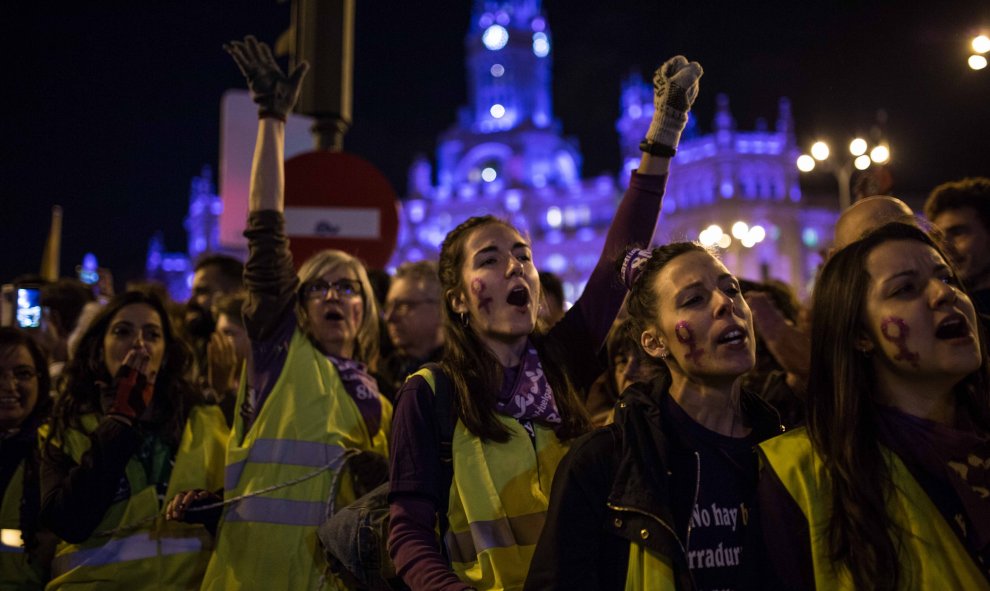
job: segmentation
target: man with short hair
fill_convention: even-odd
[[[990,314],[990,178],[972,177],[939,185],[930,194],[924,206],[924,214],[940,231],[958,272],[978,312],[985,317]]]
[[[215,320],[212,309],[215,298],[221,295],[235,294],[243,288],[243,264],[235,258],[226,255],[212,254],[199,259],[195,267],[192,285],[192,294],[186,305],[185,318],[185,333],[196,354],[196,358],[201,370],[205,369],[206,347],[215,328]]]
[[[384,309],[384,318],[390,340],[395,349],[385,360],[380,369],[380,376],[385,383],[381,384],[383,393],[392,399],[407,376],[417,370],[423,363],[439,360],[442,351],[443,339],[441,319],[441,291],[437,265],[429,260],[411,263],[405,263],[398,268],[387,293]]]

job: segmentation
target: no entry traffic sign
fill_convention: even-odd
[[[345,251],[363,260],[369,268],[383,269],[389,260],[396,245],[398,226],[398,204],[395,191],[380,171],[370,163],[357,156],[340,152],[315,151],[295,156],[285,162],[285,210],[286,232],[291,241],[291,248],[296,267],[319,250],[333,248]]]

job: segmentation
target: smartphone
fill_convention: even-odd
[[[15,315],[17,326],[23,329],[37,329],[41,327],[42,312],[40,288],[36,287],[22,286],[17,286]]]

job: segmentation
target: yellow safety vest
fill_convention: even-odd
[[[294,331],[285,365],[251,428],[245,432],[243,419],[238,412],[228,444],[225,481],[225,498],[230,499],[300,478],[340,461],[346,448],[368,450],[387,455],[392,406],[383,396],[381,430],[371,437],[356,403],[346,391],[334,365],[299,330]],[[325,565],[317,538],[316,528],[326,520],[328,497],[335,469],[326,469],[314,477],[261,495],[238,500],[226,507],[220,525],[215,552],[203,581],[203,590],[264,589],[311,590],[320,586]],[[344,479],[337,501],[339,508],[355,499],[349,480]],[[246,392],[246,380],[241,380],[237,408],[241,408]]]
[[[22,536],[20,520],[20,507],[23,494],[23,484],[25,461],[22,461],[15,471],[0,501],[0,590],[41,590],[44,586],[45,573],[38,563],[29,563]]]
[[[663,556],[659,553],[633,541],[630,545],[629,560],[624,591],[675,591],[677,588],[672,567],[668,558]]]
[[[510,590],[522,588],[545,520],[553,476],[567,449],[558,439],[551,428],[535,425],[535,441],[515,418],[498,416],[511,435],[506,443],[484,442],[469,431],[460,420],[456,424],[452,441],[453,477],[449,497],[448,514],[449,528],[445,537],[453,569],[461,579],[479,590]],[[421,375],[435,391],[433,375],[425,369],[413,375]]]
[[[939,511],[896,454],[884,449],[894,486],[887,510],[897,531],[905,532],[899,542],[901,546],[901,580],[903,588],[917,590],[963,589],[967,590],[990,589],[990,585]],[[846,569],[837,571],[829,557],[826,533],[831,504],[829,484],[822,476],[820,459],[814,452],[805,428],[799,428],[759,444],[770,466],[803,513],[809,524],[810,544],[816,588],[820,590],[853,590],[852,578]]]
[[[213,544],[212,537],[202,525],[173,522],[164,519],[154,483],[148,483],[140,461],[132,457],[124,469],[131,496],[111,505],[93,534],[117,528],[127,528],[108,536],[95,535],[80,544],[59,543],[52,565],[52,579],[46,590],[64,589],[81,590],[188,589],[197,587],[204,573]],[[166,500],[185,490],[196,489],[216,490],[222,486],[224,452],[228,431],[223,414],[217,406],[193,407],[186,423],[168,483]],[[87,414],[80,419],[85,432],[69,429],[63,441],[52,441],[78,463],[93,443],[88,434],[95,430],[101,418],[95,414]],[[47,437],[47,428],[38,432],[43,442]],[[131,529],[125,526],[138,523],[142,524]]]

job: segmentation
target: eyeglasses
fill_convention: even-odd
[[[360,297],[363,292],[362,286],[360,282],[356,280],[346,279],[341,279],[331,283],[321,280],[312,281],[303,288],[303,294],[306,299],[315,300],[320,300],[325,299],[330,291],[333,291],[338,298],[347,298]]]
[[[36,378],[38,374],[36,370],[30,367],[24,366],[20,367],[16,367],[11,370],[0,370],[0,381],[6,381],[12,378],[19,383],[23,384],[27,383]]]
[[[386,303],[383,311],[386,316],[392,314],[404,315],[410,312],[416,307],[423,304],[437,304],[439,300],[433,299],[405,300],[399,300],[397,299]]]

